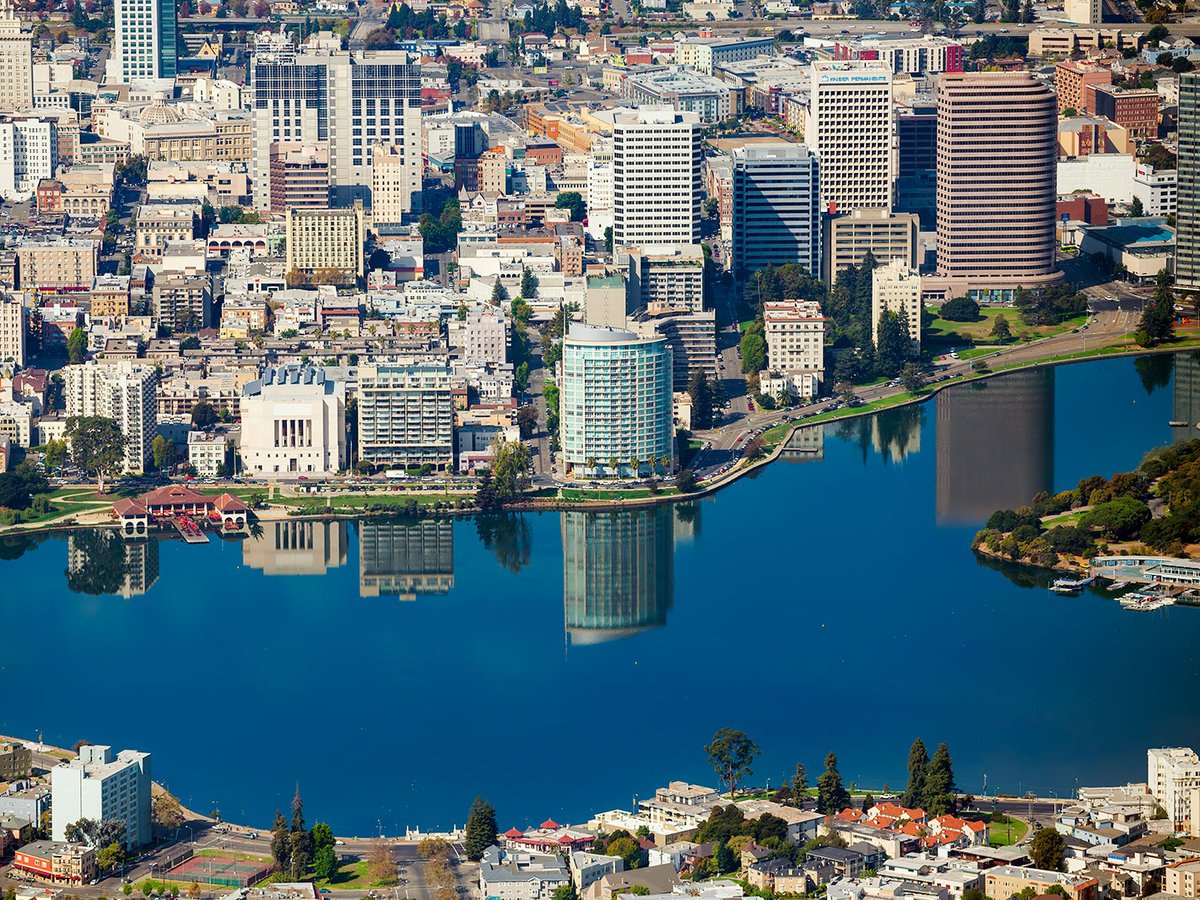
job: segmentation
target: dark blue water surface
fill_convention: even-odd
[[[300,784],[308,814],[347,835],[459,824],[476,793],[494,802],[502,828],[546,819],[579,821],[675,778],[713,783],[702,746],[721,725],[742,728],[763,747],[754,781],[776,783],[801,759],[814,777],[827,751],[837,751],[845,779],[867,787],[900,786],[911,739],[950,742],[960,788],[1046,793],[1144,778],[1147,746],[1200,744],[1195,704],[1200,610],[1177,608],[1136,615],[1096,596],[1058,597],[1045,591],[1045,579],[981,564],[968,545],[988,513],[1073,484],[1082,476],[1131,469],[1148,449],[1196,433],[1200,362],[1184,357],[1104,361],[1020,374],[946,391],[930,402],[803,436],[793,456],[690,508],[443,522],[265,523],[262,538],[195,547],[168,540],[126,544],[105,534],[0,542],[0,611],[9,626],[0,666],[8,690],[0,711],[0,731],[69,745],[80,738],[153,752],[155,776],[197,809],[265,826]]]

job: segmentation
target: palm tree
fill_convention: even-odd
[[[616,456],[612,456],[609,460],[609,466],[612,474],[614,478],[618,476],[617,470],[619,464],[619,460]]]
[[[595,471],[598,465],[598,461],[596,457],[592,456],[589,456],[586,461],[586,464],[589,470],[594,474]]]
[[[669,472],[671,463],[671,458],[669,454],[665,454],[660,457],[659,461],[662,468],[665,472]]]
[[[640,476],[641,460],[637,455],[632,455],[629,461],[629,465],[631,470],[631,474],[635,477]]]

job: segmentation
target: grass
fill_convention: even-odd
[[[337,890],[362,890],[377,886],[377,882],[369,874],[367,861],[361,860],[353,863],[343,864],[331,879],[315,879],[314,884],[318,889],[325,888]]]
[[[995,818],[1002,821],[989,823],[989,843],[993,846],[1009,846],[1019,843],[1024,837],[1028,830],[1028,824],[1015,816],[1006,816],[997,813],[994,817],[989,815],[983,817],[990,819]],[[1008,827],[1011,822],[1011,829]]]
[[[217,848],[207,848],[196,851],[193,855],[202,858],[209,858],[232,859],[236,861],[245,861],[264,862],[270,860],[270,857],[266,855],[227,851]]]
[[[1002,315],[1007,319],[1013,337],[1018,341],[1027,341],[1054,336],[1069,331],[1086,323],[1088,317],[1084,313],[1056,325],[1030,326],[1022,324],[1019,311],[1009,307],[984,307],[980,310],[981,318],[974,322],[955,322],[938,318],[935,310],[931,310],[934,317],[925,330],[925,338],[928,342],[937,344],[986,343],[990,337],[997,316]]]
[[[584,501],[642,499],[657,496],[677,494],[679,489],[672,487],[668,487],[655,492],[645,489],[627,489],[589,490],[570,488],[563,488],[560,492],[561,499],[573,502]]]
[[[451,494],[415,491],[390,494],[318,494],[293,497],[278,497],[272,500],[272,504],[302,508],[315,506],[323,508],[327,506],[337,509],[362,509],[366,504],[402,507],[415,503],[422,506],[427,506],[439,502],[454,502],[464,499],[471,499],[474,495],[470,493]]]
[[[1074,511],[1043,519],[1042,524],[1044,528],[1050,528],[1058,526],[1075,525],[1085,513],[1085,511]]]

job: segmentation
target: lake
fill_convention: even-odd
[[[1015,374],[944,391],[928,403],[802,432],[783,460],[699,503],[637,511],[521,515],[457,520],[264,523],[260,537],[191,547],[173,539],[128,542],[97,532],[0,540],[0,610],[9,626],[0,664],[9,693],[0,710],[0,731],[68,746],[80,739],[152,752],[154,776],[196,809],[264,827],[300,786],[309,820],[328,820],[340,835],[460,825],[477,793],[494,802],[502,829],[553,819],[578,822],[676,779],[716,783],[702,748],[718,727],[745,730],[763,749],[751,782],[776,784],[802,760],[814,780],[827,751],[837,751],[844,779],[867,788],[901,787],[912,738],[949,742],[961,790],[1061,794],[1080,785],[1144,780],[1147,746],[1200,744],[1200,719],[1188,699],[1200,686],[1200,610],[1176,607],[1137,615],[1093,594],[1061,598],[1044,589],[1048,576],[981,563],[969,549],[972,535],[995,508],[1026,503],[1035,491],[1067,489],[1084,476],[1131,469],[1151,447],[1200,434],[1200,356],[1105,360]]]

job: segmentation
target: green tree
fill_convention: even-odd
[[[125,859],[125,852],[121,843],[113,842],[102,848],[97,854],[96,863],[99,869],[105,873],[112,873],[123,864]]]
[[[191,420],[193,425],[197,428],[206,428],[215,424],[218,420],[218,415],[216,410],[211,403],[205,400],[201,400],[194,404],[191,411]]]
[[[608,843],[605,851],[606,855],[622,857],[626,869],[638,868],[641,863],[641,847],[633,837],[626,835]]]
[[[318,822],[313,827],[311,833],[312,843],[314,850],[319,850],[326,847],[331,848],[335,846],[335,837],[330,826],[324,822]]]
[[[611,226],[607,226],[604,231],[605,248],[606,252],[611,254],[613,251],[613,229]]]
[[[909,333],[906,319],[892,310],[886,310],[880,319],[877,349],[877,364],[879,372],[886,377],[892,378],[897,376],[911,355],[912,342]]]
[[[792,782],[792,790],[799,795],[805,794],[809,790],[809,785],[806,767],[801,762],[797,762],[795,768],[795,773]]]
[[[551,900],[579,900],[579,896],[572,881],[555,888],[552,894]]]
[[[760,753],[759,747],[743,732],[724,726],[715,733],[710,744],[705,747],[710,763],[718,776],[725,784],[731,799],[735,799],[737,785],[752,774],[753,761]]]
[[[997,342],[1009,342],[1012,338],[1012,333],[1007,319],[1002,313],[995,317],[990,334]]]
[[[835,753],[831,752],[825,758],[825,770],[817,779],[818,803],[818,810],[827,815],[832,815],[850,806],[850,796],[843,784],[838,768],[838,761]]]
[[[528,446],[520,441],[508,441],[501,438],[494,442],[492,446],[493,454],[490,467],[492,474],[492,481],[496,499],[501,504],[516,499],[527,488],[532,467],[531,455]]]
[[[956,297],[943,304],[938,313],[941,318],[948,321],[963,322],[975,322],[980,318],[980,308],[978,302],[966,297]]]
[[[1174,297],[1169,285],[1164,284],[1156,288],[1155,294],[1144,306],[1136,337],[1138,343],[1144,346],[1154,346],[1170,339],[1173,335],[1175,322]]]
[[[67,347],[68,361],[72,364],[78,364],[83,363],[86,358],[88,346],[88,336],[86,331],[82,327],[77,327],[69,333],[67,340]]]
[[[169,469],[175,462],[175,443],[162,435],[157,435],[152,442],[152,452],[155,468],[161,471]]]
[[[955,812],[957,807],[957,788],[954,780],[952,760],[946,742],[940,742],[926,770],[922,806],[930,816],[940,816]]]
[[[765,368],[767,363],[766,345],[761,321],[755,321],[742,336],[740,344],[742,372],[747,374],[759,372]]]
[[[500,307],[509,302],[509,295],[507,290],[497,276],[492,292],[490,301],[493,306]]]
[[[914,362],[910,362],[905,364],[900,373],[900,377],[905,388],[909,392],[914,394],[920,391],[925,385],[926,381],[925,374],[920,365]]]
[[[337,854],[332,846],[322,846],[315,851],[313,859],[313,867],[315,875],[319,878],[332,882],[338,871],[338,865]]]
[[[910,748],[907,767],[908,771],[908,781],[900,802],[903,807],[910,808],[919,808],[923,802],[929,761],[926,747],[922,739],[918,737],[914,741]]]
[[[271,851],[277,870],[281,872],[288,872],[290,868],[290,852],[289,831],[287,821],[278,808],[272,830]]]
[[[476,861],[482,858],[483,852],[495,842],[498,831],[494,807],[478,796],[472,804],[466,826],[464,844],[468,858]]]
[[[739,862],[734,853],[725,842],[718,843],[714,851],[714,858],[718,874],[725,874],[737,870],[739,866]]]
[[[555,207],[570,210],[570,217],[572,222],[581,222],[586,216],[586,209],[584,200],[579,192],[571,191],[567,191],[559,194],[555,203]]]
[[[1055,828],[1042,828],[1037,831],[1029,846],[1029,855],[1034,867],[1051,871],[1062,871],[1064,867],[1066,845],[1063,837]]]
[[[60,440],[50,439],[44,446],[44,459],[47,472],[55,472],[59,470],[66,459],[68,454],[68,447],[65,440]]]
[[[712,427],[713,421],[713,400],[711,387],[708,378],[700,371],[694,371],[689,380],[688,392],[691,402],[691,419],[693,428],[702,430]]]
[[[1139,218],[1145,215],[1144,205],[1140,197],[1135,196],[1130,205],[1129,212],[1129,216],[1135,218]]]
[[[66,438],[71,447],[74,462],[83,472],[97,476],[98,490],[103,495],[105,476],[119,471],[123,465],[125,441],[119,426],[114,420],[96,416],[67,418]]]
[[[523,265],[520,286],[520,295],[527,300],[533,299],[537,296],[539,281],[537,277],[528,266]]]

